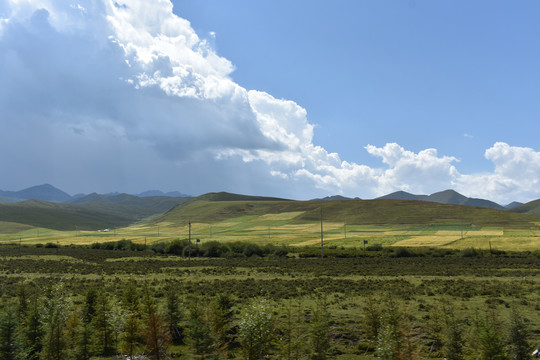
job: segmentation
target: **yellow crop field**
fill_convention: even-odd
[[[491,248],[494,250],[517,251],[531,251],[540,250],[540,237],[533,236],[527,237],[509,237],[505,236],[497,237],[483,237],[480,236],[476,237],[469,237],[458,240],[444,247],[455,249],[459,249],[474,248],[487,250]]]
[[[260,221],[279,221],[290,220],[294,218],[299,216],[305,212],[303,211],[298,211],[296,212],[288,212],[273,214],[266,214],[258,217],[257,220]]]
[[[446,245],[455,241],[461,238],[460,236],[450,236],[444,235],[446,236],[419,236],[404,240],[394,243],[393,246],[403,246],[408,247],[406,246],[417,247],[438,247]]]
[[[484,230],[470,231],[464,232],[465,236],[502,236],[504,235],[504,231],[503,229],[499,229],[497,230]]]

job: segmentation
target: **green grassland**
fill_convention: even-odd
[[[69,311],[73,314],[84,309],[85,297],[89,289],[99,289],[111,302],[122,305],[126,288],[135,283],[143,311],[143,289],[150,287],[152,296],[162,314],[166,314],[168,290],[172,290],[179,297],[180,323],[185,330],[185,341],[167,348],[170,359],[197,359],[190,335],[193,302],[209,305],[223,294],[232,300],[231,328],[234,332],[228,358],[243,359],[238,338],[238,331],[244,311],[251,303],[265,301],[270,305],[273,322],[273,340],[270,352],[275,359],[310,358],[313,335],[313,315],[322,299],[326,303],[325,312],[328,317],[325,327],[328,340],[326,359],[373,359],[377,354],[377,339],[370,337],[369,318],[375,311],[383,323],[389,311],[395,311],[399,321],[402,344],[409,342],[416,355],[410,358],[443,359],[443,345],[437,345],[435,339],[445,337],[444,321],[449,316],[459,319],[463,338],[463,354],[465,359],[476,359],[482,352],[475,346],[479,331],[475,322],[493,315],[500,332],[500,339],[506,341],[512,311],[516,310],[525,321],[526,335],[531,346],[540,342],[540,259],[536,257],[489,256],[472,258],[450,257],[383,258],[379,257],[310,259],[260,258],[200,259],[190,261],[186,258],[160,255],[149,252],[111,251],[66,247],[58,249],[20,247],[0,247],[1,308],[16,306],[22,286],[30,297],[39,299],[51,284],[63,284],[63,295],[72,299]],[[287,357],[286,352],[290,345],[286,336],[292,316],[294,320],[294,331],[300,342],[292,344],[301,356]],[[144,353],[144,345],[140,344],[137,354]]]
[[[143,341],[146,301],[155,305],[163,319],[167,319],[168,297],[171,292],[179,296],[180,325],[185,333],[184,341],[167,345],[168,358],[182,360],[204,358],[193,344],[197,337],[192,334],[196,303],[211,312],[222,295],[229,298],[231,342],[228,355],[206,354],[218,359],[244,359],[239,330],[247,308],[256,303],[270,303],[272,343],[268,351],[272,359],[314,359],[313,348],[317,309],[324,301],[324,328],[326,359],[371,359],[382,356],[377,349],[384,339],[370,335],[369,320],[374,313],[382,324],[389,324],[388,314],[394,314],[399,324],[400,344],[409,344],[414,353],[399,355],[403,359],[426,358],[443,359],[449,319],[458,319],[460,326],[464,359],[483,358],[483,350],[477,346],[487,323],[499,332],[500,342],[506,344],[512,325],[511,314],[516,310],[524,323],[524,335],[532,349],[540,340],[540,217],[496,210],[413,201],[390,200],[305,202],[242,196],[220,193],[189,200],[159,215],[129,224],[94,221],[91,227],[79,227],[76,218],[55,218],[55,226],[42,226],[44,215],[31,211],[30,220],[38,216],[41,222],[21,221],[25,215],[20,212],[16,221],[0,218],[0,323],[9,311],[20,305],[22,288],[31,298],[46,303],[51,285],[61,284],[61,298],[69,299],[66,311],[74,318],[84,310],[89,290],[95,289],[121,313],[130,307],[123,302],[129,289],[135,287],[139,304],[141,326],[136,354],[149,354]],[[126,240],[141,244],[157,245],[188,237],[201,246],[208,242],[287,245],[288,256],[275,254],[261,257],[230,253],[222,258],[194,258],[157,253],[143,248],[130,251],[97,249],[92,246],[71,246]],[[321,212],[323,241],[328,250],[324,259],[318,258],[321,239]],[[40,204],[41,209],[50,216],[46,209],[69,211],[68,207]],[[366,258],[361,250],[366,242],[370,246],[380,244],[384,250],[368,250]],[[118,346],[122,349],[125,329],[119,329]],[[286,353],[292,346],[300,355],[296,357]],[[97,320],[88,325],[97,332]],[[83,212],[78,219],[88,219],[88,212]],[[101,359],[96,347],[93,359]],[[210,324],[213,318],[208,315],[203,320]],[[116,208],[116,216],[126,217]]]
[[[349,248],[363,246],[364,242],[386,246],[421,247],[435,247],[455,249],[475,248],[511,251],[532,251],[540,249],[540,217],[498,210],[406,200],[357,200],[324,202],[312,201],[293,201],[241,196],[221,193],[207,195],[187,201],[158,216],[127,226],[110,227],[111,222],[94,222],[95,230],[82,230],[74,220],[67,231],[10,222],[0,222],[0,243],[18,242],[22,244],[31,244],[52,242],[62,245],[86,245],[94,243],[124,239],[139,243],[152,243],[177,239],[187,239],[191,233],[192,240],[198,239],[202,242],[213,240],[226,242],[233,241],[248,241],[263,244],[299,246],[320,246],[321,234],[321,213],[323,242],[329,245]],[[56,221],[64,215],[60,213],[51,217]]]

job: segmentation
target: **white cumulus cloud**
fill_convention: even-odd
[[[47,181],[68,191],[139,191],[155,188],[193,193],[222,190],[303,198],[334,194],[368,198],[399,190],[425,194],[453,187],[469,196],[481,196],[500,201],[539,197],[539,152],[498,143],[486,151],[486,158],[494,163],[494,172],[485,174],[461,174],[457,169],[458,159],[450,155],[439,155],[437,149],[426,149],[415,153],[392,142],[381,147],[370,145],[358,148],[381,160],[381,167],[372,167],[344,160],[313,142],[315,127],[309,122],[307,110],[292,101],[276,98],[261,90],[244,89],[233,81],[235,66],[195,33],[189,21],[174,14],[170,0],[79,0],[8,0],[0,5],[0,149],[0,162],[4,189],[17,189]]]
[[[485,157],[494,164],[494,171],[490,173],[483,173],[467,175],[461,175],[458,181],[457,188],[465,190],[475,194],[476,196],[498,200],[502,203],[507,203],[515,200],[522,201],[528,201],[540,197],[540,153],[530,148],[511,146],[502,142],[498,142],[485,151]]]

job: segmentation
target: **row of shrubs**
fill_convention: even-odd
[[[217,241],[206,241],[200,244],[197,240],[190,242],[186,239],[178,239],[167,242],[160,242],[150,245],[135,243],[130,240],[122,240],[91,244],[91,249],[134,251],[140,251],[149,250],[159,254],[165,254],[189,257],[249,257],[256,256],[260,257],[271,256],[284,257],[288,255],[298,256],[303,258],[320,257],[321,251],[320,247],[311,247],[291,248],[284,246],[266,245],[262,246],[252,242],[231,242],[225,243]],[[508,256],[506,252],[499,250],[484,251],[476,248],[469,248],[461,250],[434,248],[383,247],[379,244],[372,244],[363,249],[328,246],[324,248],[324,257],[344,257],[348,258],[364,256],[405,257],[445,257],[449,256],[466,257],[499,256]],[[38,244],[35,247],[58,248],[58,244],[52,243]]]
[[[474,248],[469,248],[461,250],[421,247],[417,248],[407,247],[384,247],[380,244],[366,246],[365,253],[363,248],[351,248],[332,246],[328,246],[324,248],[324,257],[335,257],[350,258],[368,256],[376,256],[396,258],[415,257],[471,257],[494,256],[508,256],[506,252],[499,250],[486,251]],[[321,256],[321,249],[315,247],[293,249],[299,252],[299,256],[304,258]]]
[[[288,249],[283,246],[266,245],[262,246],[254,243],[246,242],[232,242],[224,243],[217,241],[207,241],[201,244],[197,242],[190,242],[185,239],[179,239],[164,243],[156,243],[151,246],[151,250],[157,253],[176,255],[187,257],[249,257],[256,256],[260,257],[267,256],[276,256],[283,257],[288,254]]]
[[[177,239],[167,242],[160,242],[152,244],[148,247],[144,244],[138,244],[134,243],[130,240],[124,240],[100,243],[95,243],[91,245],[91,249],[138,251],[149,250],[159,254],[177,255],[187,257],[229,257],[276,256],[281,257],[286,256],[289,251],[286,247],[282,246],[267,245],[261,246],[257,244],[248,242],[234,242],[224,243],[217,241],[207,241],[201,244],[197,241],[190,241],[186,239]]]

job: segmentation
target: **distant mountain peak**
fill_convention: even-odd
[[[405,200],[426,200],[428,196],[426,195],[417,195],[413,194],[403,191],[396,191],[396,192],[377,198],[378,199],[384,199]]]
[[[159,196],[164,197],[162,196],[173,197],[191,197],[191,196],[181,193],[177,191],[164,192],[160,190],[149,190],[141,193],[137,194],[137,196],[142,197],[148,197]]]
[[[351,198],[340,195],[335,195],[331,196],[327,196],[323,198],[318,198],[311,200],[314,201],[334,201],[353,200],[359,200],[359,198]]]
[[[511,202],[511,203],[506,205],[505,208],[509,210],[516,208],[520,206],[524,205],[524,203],[513,201],[515,202]]]
[[[18,191],[4,191],[0,192],[0,196],[28,200],[32,199],[39,200],[57,202],[63,202],[72,199],[70,195],[64,192],[49,184],[43,184],[34,186]]]

